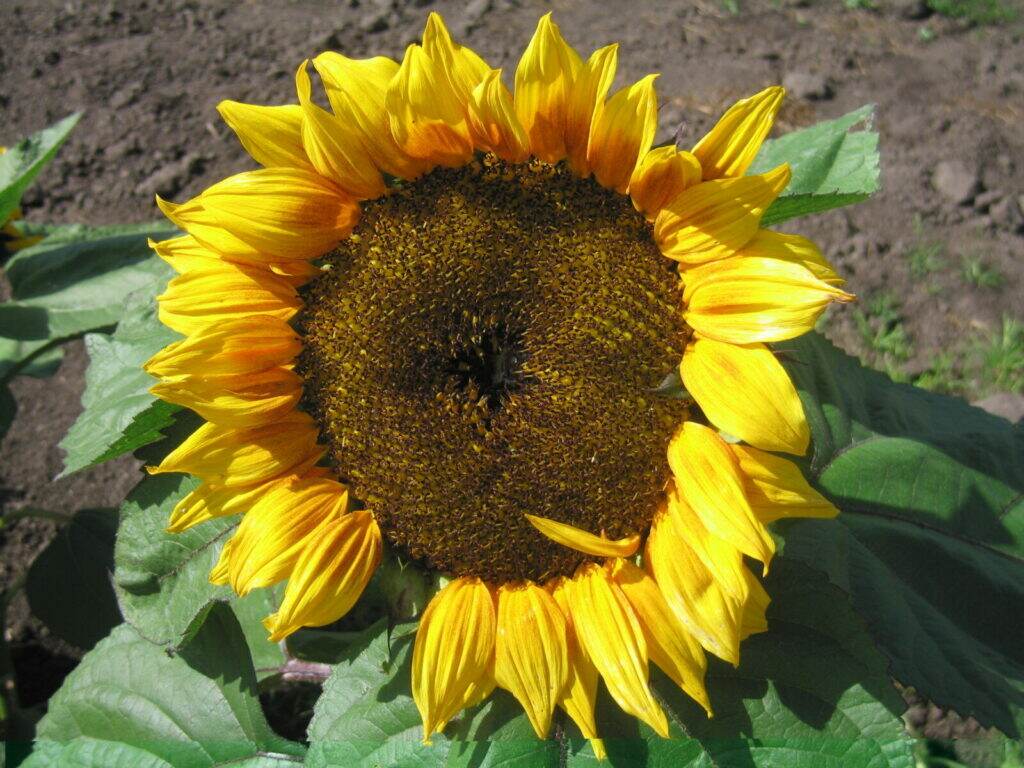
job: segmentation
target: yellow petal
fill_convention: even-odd
[[[308,60],[303,60],[296,73],[295,82],[303,117],[302,128],[302,140],[306,153],[317,172],[335,183],[344,191],[358,200],[377,198],[385,192],[385,185],[380,172],[373,163],[365,149],[355,125],[324,110],[312,101],[312,82],[307,70]]]
[[[685,537],[678,534],[671,519],[666,514],[657,514],[647,540],[644,564],[655,580],[666,602],[679,621],[701,644],[705,649],[735,666],[739,663],[740,628],[744,604],[728,595],[691,547]]]
[[[580,57],[564,40],[557,25],[552,21],[550,12],[540,18],[534,35],[519,61],[515,75],[514,105],[521,123],[528,136],[533,154],[545,162],[554,163],[566,156],[567,117],[571,93],[582,64]]]
[[[587,158],[591,127],[595,116],[603,107],[606,96],[614,79],[617,62],[618,44],[612,44],[596,50],[580,68],[569,95],[567,108],[565,137],[569,166],[580,177],[590,176],[591,168]]]
[[[826,498],[811,487],[796,464],[774,455],[749,446],[731,445],[731,449],[738,460],[744,478],[746,495],[755,513],[762,522],[767,523],[786,517],[832,518],[839,512]]]
[[[587,155],[587,160],[597,181],[604,186],[625,194],[632,176],[641,157],[647,153],[652,143],[657,125],[657,99],[653,83],[658,75],[648,75],[636,83],[615,93],[597,113],[591,127]]]
[[[605,569],[592,563],[582,565],[571,581],[570,591],[571,611],[577,636],[604,680],[609,692],[623,710],[647,723],[655,732],[664,737],[668,737],[668,726],[665,714],[652,695],[648,685],[647,647],[642,629],[630,604],[617,585],[613,583]]]
[[[751,256],[777,259],[804,266],[817,278],[832,285],[839,286],[845,282],[835,271],[812,241],[800,236],[774,232],[770,230],[761,230],[736,256]]]
[[[762,585],[748,569],[744,569],[749,585],[749,597],[744,607],[740,631],[741,640],[753,634],[767,631],[768,627],[766,611],[771,601],[769,596]]]
[[[472,157],[473,147],[468,128],[464,104],[460,102],[445,72],[427,54],[419,45],[409,45],[399,71],[391,82],[386,95],[386,105],[390,118],[391,131],[398,145],[405,154],[435,164],[457,167],[465,164]]]
[[[655,219],[661,210],[680,195],[684,190],[699,183],[701,179],[701,171],[700,164],[693,155],[688,152],[678,150],[675,146],[667,145],[650,150],[641,159],[629,183],[629,193],[636,208],[650,220]]]
[[[568,682],[569,668],[565,618],[550,594],[536,584],[526,582],[518,585],[504,585],[499,588],[495,658],[495,679],[500,686],[510,691],[522,705],[538,737],[547,738],[554,709]]]
[[[284,368],[274,368],[259,373],[221,376],[193,375],[175,377],[156,384],[149,391],[163,400],[190,408],[207,421],[230,427],[252,427],[277,421],[295,409],[302,395],[302,379],[292,371]]]
[[[740,100],[729,109],[707,135],[703,137],[693,149],[693,153],[702,164],[704,180],[742,176],[753,161],[772,126],[785,94],[784,89],[774,85],[749,98]]]
[[[469,124],[474,144],[482,150],[492,152],[508,162],[522,163],[530,156],[528,140],[515,112],[511,93],[501,81],[501,70],[493,70],[474,89],[469,100]]]
[[[326,253],[350,233],[358,218],[359,206],[333,184],[315,173],[296,168],[266,168],[234,175],[215,184],[193,199],[180,205],[157,199],[158,205],[167,217],[207,247],[226,257],[245,261],[270,262],[316,258]]]
[[[404,179],[413,179],[428,169],[429,165],[406,155],[399,147],[391,133],[390,120],[385,104],[386,93],[392,79],[399,70],[399,64],[385,56],[366,59],[352,59],[335,52],[325,52],[313,59],[313,65],[322,78],[334,114],[357,130],[364,147],[376,166],[393,176]]]
[[[150,239],[148,244],[160,258],[170,265],[177,273],[182,274],[190,271],[215,269],[225,261],[221,255],[207,248],[189,234],[157,242]],[[303,260],[277,263],[260,262],[258,266],[263,269],[268,269],[275,275],[282,278],[294,287],[301,286],[320,273],[320,268]],[[255,266],[250,262],[240,262],[244,265]]]
[[[316,539],[303,549],[292,569],[280,608],[263,621],[270,634],[269,642],[277,642],[304,626],[322,626],[338,620],[348,612],[359,598],[380,562],[382,545],[379,528],[371,512],[362,509],[331,520],[318,530]]]
[[[451,90],[464,108],[468,105],[470,95],[491,71],[491,67],[485,62],[470,48],[454,43],[440,15],[432,11],[428,16],[422,39],[422,48],[429,58],[440,70],[448,80]]]
[[[268,586],[288,577],[304,551],[324,539],[327,524],[345,514],[348,503],[346,486],[324,477],[309,477],[275,485],[245,514],[234,535],[228,567],[228,582],[239,595],[244,595],[253,589]]]
[[[286,322],[271,316],[248,316],[240,319],[227,321],[205,328],[182,341],[173,343],[159,352],[146,363],[144,367],[151,376],[164,377],[205,373],[211,375],[252,374],[290,363],[302,349],[301,339]]]
[[[281,478],[276,478],[245,488],[225,486],[205,481],[178,502],[172,511],[166,530],[170,533],[179,533],[201,523],[215,518],[247,512],[255,503],[261,497],[277,484],[293,481],[294,476],[290,475]]]
[[[295,167],[309,171],[313,170],[303,146],[301,134],[302,120],[302,111],[298,105],[270,106],[260,106],[225,100],[218,104],[217,109],[224,120],[235,133],[243,146],[253,159],[265,167]]]
[[[568,524],[552,520],[544,517],[525,514],[526,519],[539,531],[551,540],[561,545],[590,555],[602,557],[628,557],[633,555],[639,547],[640,536],[636,534],[616,540],[610,540],[602,536],[598,536]]]
[[[603,742],[598,736],[594,711],[596,702],[599,675],[596,668],[577,638],[572,619],[569,592],[569,580],[560,577],[546,586],[566,620],[566,632],[569,670],[568,681],[557,704],[571,717],[585,738],[590,741],[596,757],[601,761],[607,756]]]
[[[163,459],[159,466],[146,468],[152,474],[175,472],[190,473],[214,483],[235,487],[246,486],[289,472],[299,473],[315,464],[323,452],[316,444],[317,434],[316,425],[307,414],[296,412],[278,422],[253,428],[239,429],[206,423]]]
[[[733,255],[751,241],[758,231],[763,214],[789,182],[790,174],[789,166],[784,164],[769,172],[761,175],[717,180],[700,183],[687,189],[667,205],[657,216],[654,227],[655,239],[664,255],[687,265],[701,264]]]
[[[454,580],[434,596],[421,617],[415,641],[412,666],[412,694],[423,721],[425,743],[429,743],[432,735],[442,729],[469,701],[478,697],[468,695],[493,673],[496,633],[496,613],[491,589],[478,578],[461,577]]]
[[[809,446],[810,434],[800,399],[786,371],[769,349],[762,344],[739,345],[698,337],[689,343],[684,353],[680,368],[683,384],[713,424],[720,429],[760,448],[803,455]]]
[[[850,302],[856,297],[818,279],[808,270],[799,264],[773,259],[752,256],[728,259],[688,270],[685,276],[684,302],[686,306],[684,318],[691,328],[704,336],[724,342],[744,344],[787,340],[812,330],[818,317],[830,302]]]
[[[711,533],[693,509],[679,494],[676,489],[670,488],[667,494],[667,510],[671,525],[677,536],[685,540],[696,555],[728,596],[740,603],[745,602],[748,596],[748,586],[744,572],[743,556],[739,549],[731,543]]]
[[[668,457],[680,496],[694,511],[710,532],[732,544],[742,552],[764,563],[766,570],[775,550],[774,541],[762,523],[756,518],[744,495],[741,473],[736,459],[729,447],[712,429],[692,421],[686,421],[677,431],[669,444]]]
[[[294,288],[285,281],[262,269],[221,261],[210,268],[193,270],[173,278],[168,284],[166,291],[158,297],[160,321],[175,331],[188,335],[222,322],[253,316],[267,316],[287,321],[298,312],[301,302]]]
[[[672,612],[654,579],[628,560],[618,559],[611,562],[612,578],[622,591],[632,607],[642,628],[650,657],[679,687],[702,706],[710,716],[712,712],[704,681],[706,662],[704,653],[700,645],[683,626]]]

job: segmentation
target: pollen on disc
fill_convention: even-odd
[[[329,269],[310,286],[299,325],[306,341],[298,368],[305,380],[306,406],[318,421],[332,463],[356,496],[373,509],[387,538],[400,549],[442,571],[500,582],[571,574],[585,556],[547,540],[524,519],[528,512],[616,538],[646,530],[662,497],[669,474],[665,450],[675,427],[687,416],[684,403],[653,392],[679,361],[686,339],[678,274],[653,243],[649,225],[625,197],[548,164],[507,165],[489,156],[460,169],[439,169],[366,205],[354,236],[324,258]]]

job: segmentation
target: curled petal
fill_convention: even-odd
[[[301,338],[287,323],[273,316],[261,315],[220,322],[204,328],[185,339],[167,346],[148,361],[144,367],[149,374],[158,377],[169,377],[202,373],[209,375],[233,375],[254,374],[290,363],[302,349]]]
[[[674,532],[685,540],[727,595],[742,604],[747,598],[748,587],[742,553],[731,543],[711,533],[701,519],[675,489],[670,489],[667,495],[667,510]]]
[[[550,729],[553,711],[569,680],[569,666],[565,618],[550,594],[537,585],[527,582],[522,584],[502,586],[498,592],[498,605],[495,668],[494,676],[498,685],[510,691],[521,703],[538,737],[545,739]]]
[[[360,510],[331,519],[318,529],[316,539],[303,549],[292,569],[280,608],[263,621],[270,634],[269,642],[277,642],[303,626],[321,626],[332,623],[346,614],[359,598],[380,562],[382,546],[380,531],[371,511]]]
[[[246,513],[263,496],[278,484],[293,482],[297,477],[293,475],[288,475],[242,488],[221,485],[205,481],[179,501],[172,511],[166,530],[170,533],[179,533],[194,526],[218,517]]]
[[[440,15],[432,11],[428,16],[422,39],[422,47],[429,58],[437,65],[447,78],[452,91],[463,108],[469,103],[470,95],[492,70],[472,49],[454,42]]]
[[[641,159],[629,183],[629,193],[635,207],[649,219],[655,219],[661,210],[688,188],[702,181],[700,164],[693,155],[670,145],[655,148],[646,153]]]
[[[812,329],[823,310],[832,302],[850,302],[854,296],[817,278],[802,265],[775,259],[749,256],[724,260],[689,270],[685,276],[684,302],[685,306],[684,319],[696,331],[706,337],[734,344],[780,341],[796,337]]]
[[[568,524],[555,521],[544,517],[525,514],[527,521],[548,538],[557,543],[586,554],[603,557],[628,557],[633,555],[639,547],[640,536],[636,534],[616,540],[610,540],[602,536],[598,536]]]
[[[521,57],[515,75],[514,105],[521,123],[529,138],[533,154],[545,162],[554,163],[566,156],[566,139],[567,117],[572,90],[582,64],[580,57],[564,40],[557,25],[552,21],[550,12],[541,17],[534,35]]]
[[[648,685],[647,647],[642,629],[630,604],[617,585],[612,582],[606,570],[598,565],[592,563],[581,566],[571,581],[570,593],[571,609],[577,636],[604,680],[609,692],[623,710],[644,721],[661,736],[668,737],[668,725],[664,712],[654,698]]]
[[[566,116],[565,138],[569,164],[574,173],[581,177],[587,177],[592,170],[587,158],[591,128],[595,116],[604,106],[604,101],[614,79],[617,62],[618,44],[611,44],[595,51],[585,64],[581,65],[569,95]]]
[[[803,455],[809,446],[810,433],[799,396],[787,373],[772,351],[762,344],[739,345],[698,337],[689,343],[684,353],[680,369],[683,384],[713,424],[720,429],[760,448]]]
[[[657,99],[653,83],[658,75],[648,75],[633,85],[617,92],[597,113],[591,127],[587,156],[587,160],[597,181],[604,186],[625,194],[640,158],[648,152],[652,143],[657,124]]]
[[[779,233],[769,230],[760,230],[757,235],[736,255],[746,257],[751,256],[776,259],[793,263],[805,267],[818,279],[835,286],[840,286],[845,282],[836,272],[813,242],[801,236]]]
[[[493,595],[490,588],[478,578],[460,577],[451,582],[433,598],[421,617],[415,641],[412,666],[412,692],[423,721],[425,743],[429,743],[432,735],[441,731],[449,720],[493,685],[493,678],[497,621]]]
[[[195,271],[217,269],[225,260],[221,255],[205,247],[189,234],[160,241],[148,240],[148,246],[179,274]],[[301,286],[320,273],[320,269],[313,264],[302,261],[275,262],[260,262],[257,266],[251,262],[241,262],[242,265],[255,266],[269,271],[295,287]]]
[[[163,400],[190,408],[207,421],[230,427],[252,427],[277,421],[295,409],[302,394],[302,379],[290,369],[273,368],[259,373],[221,376],[191,375],[175,377],[154,385],[150,391]]]
[[[474,143],[478,147],[512,163],[523,163],[530,155],[528,140],[515,112],[511,93],[501,81],[501,70],[493,70],[474,88],[469,100],[469,123]]]
[[[740,100],[729,109],[707,135],[703,137],[693,149],[693,153],[701,163],[704,180],[742,176],[753,161],[772,126],[785,94],[785,89],[774,85],[749,98]]]
[[[218,104],[217,109],[224,120],[234,132],[245,149],[254,160],[265,167],[294,167],[309,171],[313,170],[305,151],[302,140],[302,109],[297,105],[271,106],[260,106],[225,100]]]
[[[790,181],[790,169],[786,163],[763,175],[703,182],[687,189],[667,205],[657,216],[654,227],[655,239],[664,255],[686,265],[697,265],[734,255],[736,251],[747,245],[757,234],[763,214]]]
[[[756,518],[745,497],[740,469],[737,460],[727,444],[710,428],[692,421],[686,421],[672,438],[668,450],[669,463],[675,478],[680,497],[687,502],[711,533],[729,542],[744,553],[764,563],[766,570],[775,550],[774,541],[762,523]]]
[[[750,446],[732,445],[730,447],[737,459],[744,478],[746,495],[755,513],[762,522],[767,523],[786,517],[832,518],[838,514],[838,510],[821,494],[811,487],[795,463]]]

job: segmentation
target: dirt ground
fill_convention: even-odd
[[[1015,351],[1005,323],[1024,320],[1024,49],[1021,22],[977,26],[932,13],[916,0],[706,0],[614,3],[555,0],[548,4],[530,0],[287,2],[5,0],[0,35],[0,143],[9,143],[79,109],[85,116],[57,158],[23,200],[26,217],[42,221],[102,224],[156,219],[155,192],[181,202],[226,175],[253,167],[214,109],[222,98],[269,104],[294,101],[293,73],[301,60],[329,48],[357,57],[384,54],[400,59],[405,46],[418,38],[428,11],[441,11],[455,34],[510,76],[540,14],[551,8],[566,37],[584,54],[611,41],[621,42],[618,85],[660,71],[660,141],[671,137],[681,123],[685,145],[696,140],[731,101],[781,81],[791,92],[776,129],[781,133],[875,102],[882,155],[882,191],[872,202],[793,224],[791,229],[815,238],[862,299],[857,307],[840,309],[825,328],[837,343],[897,376],[976,398],[1020,386],[1011,369],[994,368],[982,349],[995,338]],[[77,414],[86,356],[74,345],[57,375],[47,380],[18,379],[13,387],[20,414],[0,447],[0,513],[33,506],[63,511],[118,503],[137,478],[138,466],[130,458],[54,482],[62,462],[57,443]],[[0,531],[0,587],[8,585],[52,535],[52,523],[24,520]],[[5,632],[23,656],[40,647],[58,662],[75,654],[59,646],[16,604]],[[33,697],[46,697],[46,684]]]

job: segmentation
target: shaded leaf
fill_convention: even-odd
[[[0,223],[5,222],[17,207],[24,192],[42,169],[52,158],[79,120],[81,114],[75,113],[19,142],[0,156]]]

